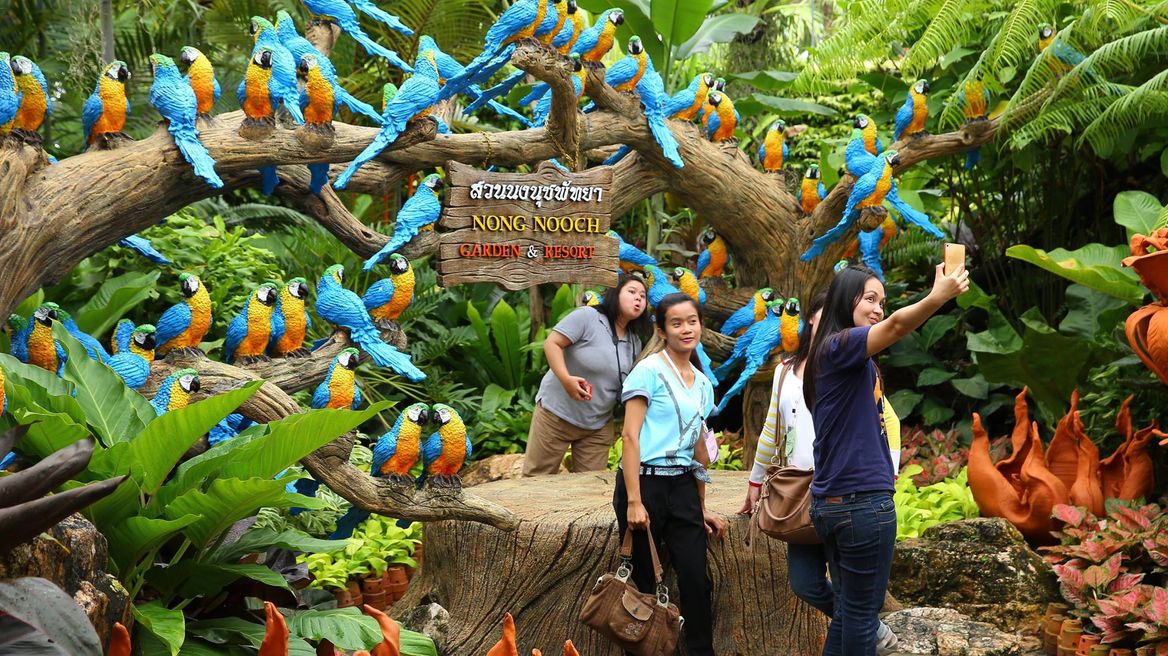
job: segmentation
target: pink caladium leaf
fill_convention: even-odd
[[[1121,641],[1126,638],[1129,632],[1124,621],[1118,617],[1108,616],[1093,616],[1091,619],[1092,623],[1101,631],[1103,643],[1116,643]]]
[[[1155,587],[1152,592],[1151,597],[1144,609],[1144,616],[1149,620],[1159,625],[1162,630],[1168,630],[1168,588],[1162,587]]]
[[[1087,603],[1085,594],[1086,590],[1083,571],[1070,565],[1054,565],[1054,570],[1059,580],[1060,591],[1066,600],[1077,607],[1085,607]]]
[[[1075,506],[1067,504],[1056,504],[1052,510],[1052,516],[1070,526],[1075,527],[1082,525],[1089,514],[1085,507]]]
[[[1086,585],[1098,591],[1104,590],[1106,587],[1114,578],[1106,567],[1102,565],[1092,565],[1086,569],[1083,575],[1083,580]]]
[[[1112,581],[1106,590],[1110,594],[1125,592],[1131,589],[1142,581],[1145,575],[1144,573],[1123,573]]]
[[[1150,527],[1151,523],[1150,519],[1141,512],[1126,506],[1121,505],[1116,508],[1112,515],[1122,526],[1132,529],[1146,529]]]

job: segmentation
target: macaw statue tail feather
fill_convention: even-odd
[[[677,142],[667,125],[664,119],[660,117],[655,119],[649,118],[649,127],[665,158],[671,162],[675,168],[684,168],[684,163],[680,156]]]
[[[370,327],[366,330],[359,330],[353,331],[353,339],[379,366],[388,368],[414,382],[426,379],[426,374],[412,364],[410,356],[385,343],[375,329]]]
[[[187,129],[172,131],[172,135],[178,148],[187,162],[191,164],[196,175],[203,179],[211,186],[217,189],[223,187],[223,182],[215,170],[215,162],[203,144],[199,140],[195,133]]]
[[[400,33],[407,37],[414,35],[414,31],[407,26],[396,16],[390,14],[379,8],[370,0],[352,0],[352,3],[355,8],[387,26],[391,29]]]
[[[353,38],[365,48],[367,54],[379,56],[385,59],[392,65],[406,73],[413,73],[414,69],[397,55],[396,52],[388,49],[374,41],[364,32],[358,28],[354,30],[347,30]]]
[[[336,190],[344,189],[354,173],[363,165],[374,158],[397,139],[400,134],[398,129],[388,125],[383,127],[375,138],[349,165],[338,177],[333,185]]]
[[[980,148],[975,148],[967,152],[964,163],[964,167],[966,170],[970,170],[981,160],[981,152]]]
[[[295,122],[299,125],[303,125],[305,121],[303,114],[300,107],[300,94],[299,90],[292,88],[282,98],[282,105],[286,111],[290,114]]]
[[[381,124],[382,118],[380,114],[370,105],[353,96],[344,88],[337,84],[335,88],[336,97],[346,106],[353,111],[364,115],[376,122],[377,124]]]
[[[262,193],[267,196],[271,196],[275,189],[279,185],[280,181],[275,166],[266,166],[260,168],[261,178],[262,181],[261,188]]]
[[[149,240],[137,235],[133,235],[119,241],[119,245],[133,250],[142,256],[157,264],[164,265],[170,265],[171,261],[153,247],[152,243]]]
[[[312,194],[319,195],[323,187],[328,184],[330,164],[326,163],[312,164],[307,165],[311,175],[309,190]]]
[[[514,73],[498,84],[483,91],[480,96],[467,106],[466,111],[469,113],[486,106],[488,102],[497,97],[507,93],[522,81],[526,74],[525,71],[519,70]]]
[[[536,84],[529,93],[519,101],[519,105],[527,105],[531,103],[536,102],[542,98],[551,88],[545,83]]]
[[[892,206],[905,220],[914,224],[930,235],[938,239],[945,239],[945,234],[938,228],[931,223],[928,216],[918,211],[909,205],[896,193],[895,189],[888,193],[886,198]]]
[[[615,153],[601,163],[608,166],[614,165],[617,163],[631,151],[630,147],[626,145],[622,145]]]
[[[507,106],[492,99],[487,105],[495,111],[498,115],[516,120],[522,125],[529,128],[533,126],[532,121],[526,117]]]
[[[743,370],[734,384],[724,395],[715,408],[714,414],[717,414],[724,410],[730,399],[739,394],[758,368],[757,364],[753,365],[748,361],[746,368]]]
[[[370,517],[370,512],[355,506],[351,506],[349,510],[337,521],[335,530],[328,538],[337,541],[351,537],[357,526]]]
[[[712,367],[712,360],[706,353],[702,344],[699,343],[696,350],[703,372],[711,382],[712,386],[716,388],[719,384],[719,380],[718,376]]]

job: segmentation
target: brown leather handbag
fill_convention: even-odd
[[[776,431],[782,433],[782,439],[776,446],[775,455],[766,473],[758,501],[753,511],[752,524],[758,530],[773,538],[792,544],[818,544],[822,542],[814,529],[809,513],[811,498],[810,487],[814,472],[787,465],[786,455],[786,431],[777,426]],[[783,381],[791,367],[788,363],[781,371],[777,389],[782,390]],[[774,463],[776,457],[780,462]]]
[[[620,564],[615,573],[607,573],[599,578],[580,613],[580,620],[622,649],[638,656],[672,656],[675,652],[683,620],[677,606],[669,601],[668,591],[662,580],[663,573],[651,533],[648,538],[657,589],[656,594],[640,592],[634,583],[629,581],[632,571],[632,531],[627,529],[623,537],[620,553]]]

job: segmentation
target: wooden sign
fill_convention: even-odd
[[[448,162],[446,202],[439,223],[441,230],[437,263],[438,283],[443,286],[472,282],[493,282],[509,290],[519,290],[543,283],[573,283],[612,286],[617,282],[618,242],[605,234],[610,229],[612,168],[603,166],[576,173],[566,173],[546,161],[532,174],[486,172],[458,162]]]

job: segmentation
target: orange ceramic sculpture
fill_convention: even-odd
[[[125,626],[119,622],[115,622],[109,643],[108,656],[130,656],[132,647],[130,639],[129,633]]]
[[[1130,500],[1148,497],[1154,487],[1153,464],[1147,450],[1154,438],[1162,438],[1168,444],[1168,434],[1160,431],[1157,423],[1138,431],[1133,431],[1130,408],[1131,398],[1126,399],[1117,415],[1116,426],[1124,441],[1109,458],[1100,462],[1098,449],[1085,433],[1077,407],[1078,391],[1072,394],[1070,411],[1060,420],[1045,456],[1036,423],[1029,424],[1024,442],[1019,442],[1021,424],[1029,419],[1023,391],[1015,401],[1016,424],[1012,433],[1013,454],[994,465],[989,452],[989,439],[978,414],[973,414],[973,441],[969,452],[968,474],[970,488],[983,517],[1004,517],[1034,542],[1049,542],[1055,526],[1050,514],[1054,505],[1067,503],[1088,508],[1093,514],[1102,515],[1106,498]]]
[[[258,656],[288,656],[289,631],[283,616],[272,602],[264,601],[266,624],[265,636],[259,648]]]
[[[1160,379],[1164,384],[1168,386],[1168,228],[1162,228],[1149,235],[1135,234],[1131,241],[1131,256],[1123,260],[1123,265],[1133,267],[1141,281],[1158,300],[1132,313],[1125,322],[1125,333],[1134,352]]]
[[[382,611],[367,604],[363,606],[364,613],[378,621],[383,637],[383,642],[371,650],[371,656],[400,656],[400,625]]]
[[[501,639],[487,652],[487,656],[519,656],[516,641],[516,630],[514,620],[510,613],[505,613],[503,624],[503,634]]]

